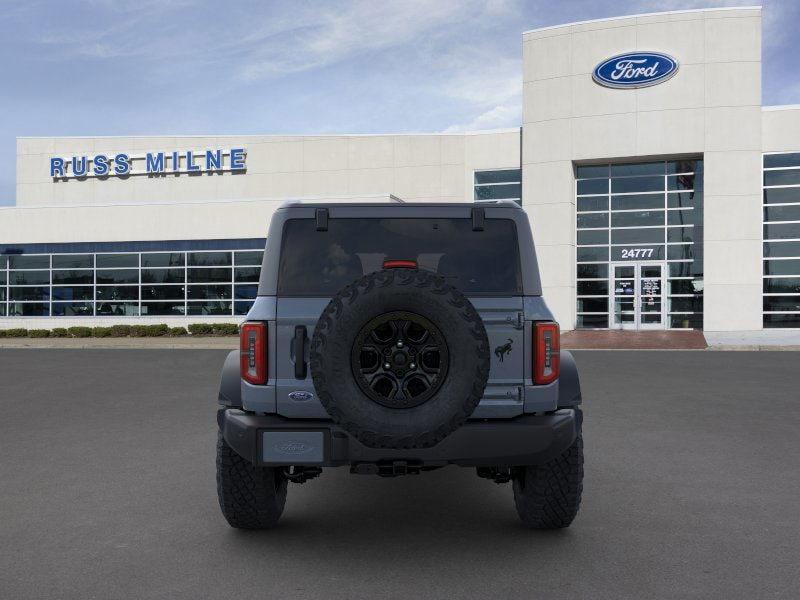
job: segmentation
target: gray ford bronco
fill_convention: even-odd
[[[559,347],[559,329],[543,299],[533,240],[526,213],[511,201],[481,203],[285,203],[275,212],[269,230],[257,298],[241,328],[240,349],[226,357],[219,394],[217,466],[217,488],[220,507],[231,527],[255,529],[274,527],[283,511],[289,482],[301,483],[319,475],[324,467],[348,466],[352,473],[391,476],[419,473],[452,464],[476,469],[478,476],[500,483],[512,482],[516,509],[524,524],[536,529],[566,528],[575,517],[581,500],[583,468],[581,393],[575,361]]]

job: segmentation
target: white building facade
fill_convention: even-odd
[[[800,107],[763,107],[761,103],[761,10],[757,8],[686,11],[616,18],[540,29],[523,33],[523,122],[520,128],[463,134],[402,135],[19,138],[17,144],[17,206],[0,209],[0,327],[45,327],[116,322],[185,322],[240,320],[255,296],[261,254],[272,210],[285,199],[307,197],[369,197],[392,194],[407,201],[476,201],[507,198],[519,201],[531,218],[546,299],[564,328],[703,329],[710,331],[751,331],[769,328],[800,328]]]

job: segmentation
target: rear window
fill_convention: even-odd
[[[279,271],[278,294],[285,296],[331,296],[343,287],[365,274],[381,269],[384,261],[393,259],[416,260],[420,268],[441,274],[450,283],[468,295],[521,295],[521,280],[515,223],[508,219],[486,219],[484,231],[473,231],[471,219],[375,219],[330,219],[328,231],[317,231],[313,219],[294,219],[287,221],[284,228]]]

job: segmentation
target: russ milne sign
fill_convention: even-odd
[[[228,150],[219,149],[195,151],[150,152],[140,155],[130,155],[126,153],[117,153],[112,155],[100,154],[90,156],[50,157],[50,177],[57,179],[73,179],[119,177],[134,175],[153,175],[234,172],[244,172],[246,168],[246,148],[232,148]]]
[[[673,58],[665,54],[652,52],[632,52],[611,57],[598,65],[594,70],[592,76],[595,82],[603,86],[613,88],[640,88],[655,85],[663,82],[675,75],[678,69],[678,62]]]

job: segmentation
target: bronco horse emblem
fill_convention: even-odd
[[[508,342],[502,345],[495,348],[494,353],[499,359],[502,363],[504,360],[504,356],[512,351],[513,340],[511,338],[507,338]]]

